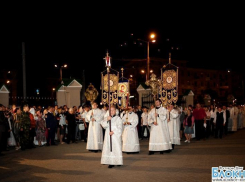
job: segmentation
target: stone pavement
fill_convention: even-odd
[[[82,142],[75,144],[67,144],[55,146],[44,147],[40,147],[33,149],[28,149],[24,151],[18,151],[12,150],[4,152],[5,156],[0,156],[0,182],[11,181],[16,181],[23,182],[27,181],[74,182],[91,182],[95,181],[102,182],[118,182],[122,181],[129,182],[153,182],[157,181],[162,182],[207,182],[211,181],[211,167],[226,166],[232,167],[237,166],[245,167],[245,129],[242,129],[228,135],[222,139],[217,139],[211,138],[207,140],[195,141],[195,139],[189,143],[180,142],[182,144],[176,147],[171,153],[148,155],[148,140],[140,140],[141,152],[138,154],[123,154],[124,165],[120,167],[117,166],[111,169],[107,168],[109,166],[100,164],[101,152],[96,153],[92,153],[86,150],[86,143]]]

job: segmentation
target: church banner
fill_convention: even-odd
[[[129,81],[124,79],[125,80],[120,80],[118,86],[118,107],[122,109],[123,109],[127,108],[129,99]]]
[[[117,104],[118,102],[118,89],[119,73],[117,72],[114,73],[110,72],[110,74],[109,74],[105,71],[106,72],[102,72],[101,75],[102,81],[101,79],[102,93],[102,104]],[[108,85],[108,78],[109,80],[109,88]],[[109,99],[110,97],[110,101],[109,103]],[[112,69],[110,69],[111,70],[112,72]]]
[[[171,64],[168,65],[163,67],[161,71],[161,78],[162,84],[159,91],[159,96],[163,104],[163,105],[174,104],[178,101],[178,67],[175,66]]]

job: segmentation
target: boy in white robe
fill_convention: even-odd
[[[138,120],[138,115],[133,112],[133,110],[132,106],[128,106],[129,111],[126,112],[122,119],[124,127],[122,138],[123,144],[122,151],[127,153],[128,154],[139,153],[140,150],[139,141],[137,128]]]
[[[103,147],[101,160],[101,164],[105,164],[109,165],[108,168],[111,168],[115,166],[116,165],[120,166],[123,165],[122,146],[122,132],[123,128],[122,119],[118,116],[116,114],[116,108],[115,106],[111,106],[110,110],[111,112],[111,116],[107,116],[101,123],[102,126],[105,130],[105,137]],[[110,132],[109,121],[111,121],[111,130]],[[110,137],[111,139],[112,145],[110,145]]]
[[[102,129],[101,122],[103,119],[103,115],[101,109],[98,108],[98,104],[95,102],[93,102],[92,105],[92,109],[88,112],[86,116],[89,123],[88,133],[87,144],[86,149],[90,151],[97,152],[100,150],[102,150],[103,144],[103,133]]]
[[[167,112],[166,108],[162,107],[161,106],[161,101],[162,100],[158,99],[155,101],[155,105],[156,107],[152,109],[151,110],[148,116],[148,122],[149,126],[151,126],[150,134],[149,147],[149,155],[151,155],[155,153],[156,152],[160,152],[160,154],[163,154],[164,151],[168,151],[173,148],[172,147],[170,139],[169,130],[167,122]]]

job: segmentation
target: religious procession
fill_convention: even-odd
[[[3,155],[1,151],[8,151],[10,147],[14,146],[16,150],[24,150],[38,147],[75,144],[81,141],[86,143],[86,150],[96,153],[101,152],[101,159],[100,164],[106,165],[110,168],[123,165],[123,155],[138,155],[141,151],[140,140],[148,140],[148,151],[147,155],[170,153],[183,142],[191,144],[191,140],[206,140],[211,137],[219,139],[229,134],[245,127],[245,110],[243,106],[228,105],[217,105],[206,106],[196,102],[196,106],[190,105],[184,108],[175,104],[178,102],[178,68],[170,63],[163,66],[161,74],[161,79],[157,79],[156,75],[152,74],[150,79],[144,83],[150,87],[154,99],[153,104],[149,107],[142,105],[132,106],[129,101],[130,93],[130,89],[129,80],[123,76],[123,68],[121,78],[117,70],[112,69],[108,52],[105,58],[106,70],[101,73],[101,103],[96,102],[99,93],[91,83],[84,94],[89,103],[78,106],[74,106],[69,108],[65,105],[60,106],[56,105],[43,108],[40,106],[30,106],[26,104],[21,108],[13,104],[11,109],[0,104],[0,155]]]

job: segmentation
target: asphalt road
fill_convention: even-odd
[[[237,166],[245,167],[245,129],[227,135],[222,139],[211,138],[207,140],[195,141],[195,139],[189,143],[181,142],[181,145],[177,146],[171,153],[148,155],[148,140],[141,140],[140,143],[141,150],[139,154],[123,154],[124,165],[120,167],[116,167],[109,169],[107,165],[100,165],[101,156],[101,152],[96,153],[92,153],[86,150],[86,143],[81,141],[76,144],[66,144],[54,146],[47,146],[21,151],[12,150],[3,152],[4,156],[0,156],[0,182],[11,181],[23,182],[27,181],[74,182],[80,181],[85,182],[105,182],[118,182],[122,181],[129,182],[146,182],[150,181],[173,182],[203,182],[207,182],[211,181],[211,167],[226,166],[232,167]]]

